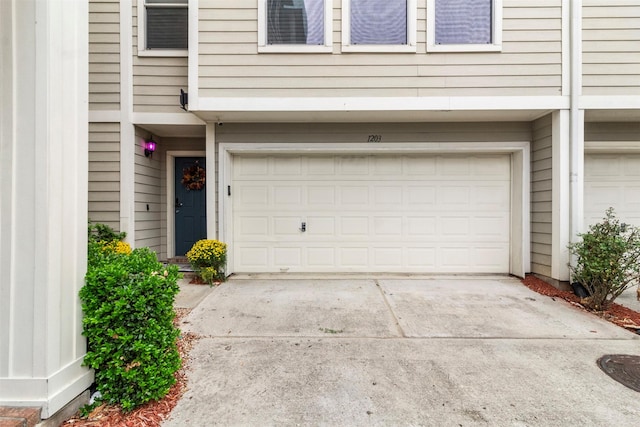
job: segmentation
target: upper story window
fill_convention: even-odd
[[[502,0],[427,0],[428,31],[427,36],[427,50],[435,52],[491,51],[500,51],[502,42]]]
[[[416,0],[342,0],[342,18],[343,22],[342,35],[342,50],[346,52],[416,52]]]
[[[259,52],[332,52],[332,0],[259,0],[258,16],[259,22]]]
[[[138,51],[139,55],[158,56],[186,56],[188,47],[188,0],[138,0]]]

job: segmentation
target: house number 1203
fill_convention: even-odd
[[[367,141],[368,142],[373,142],[378,143],[382,141],[382,135],[369,135]]]

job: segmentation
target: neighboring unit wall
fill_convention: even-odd
[[[133,94],[134,112],[143,112],[186,113],[180,107],[179,101],[180,89],[188,92],[187,71],[188,57],[165,57],[137,56],[138,47],[137,8],[137,1],[133,0],[133,17]]]
[[[640,3],[636,0],[584,0],[583,13],[583,73],[584,95],[640,95]]]
[[[301,54],[258,53],[258,28],[256,0],[234,0],[232,7],[228,0],[200,1],[199,18],[199,97],[225,97],[382,96],[458,96],[561,95],[561,0],[526,2],[518,0],[504,0],[503,39],[502,52],[453,53],[426,53],[426,1],[418,1],[417,53],[341,53],[341,35],[340,2],[334,1],[333,53]]]
[[[148,132],[137,128],[135,142],[135,184],[134,188],[135,194],[135,248],[148,247],[160,255],[161,249],[161,218],[161,176],[163,172],[160,152],[156,152],[150,157],[144,156],[144,142],[149,136]],[[154,137],[158,145],[163,144],[160,138]]]
[[[89,100],[89,110],[118,110],[120,106],[120,32],[119,0],[91,0],[89,4]]]
[[[88,185],[89,195],[89,219],[93,222],[97,222],[106,224],[119,231],[120,223],[120,133],[119,123],[89,123],[89,181]]]
[[[552,241],[552,124],[551,114],[533,122],[532,152],[531,179],[531,267],[532,273],[552,277],[551,265]]]

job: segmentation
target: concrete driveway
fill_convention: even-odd
[[[182,328],[202,336],[192,351],[188,389],[164,426],[306,425],[349,426],[388,425],[465,426],[473,425],[524,426],[637,426],[640,419],[640,394],[610,379],[596,366],[596,359],[605,354],[640,354],[640,337],[567,304],[532,292],[515,279],[502,276],[452,277],[318,278],[288,276],[239,276],[212,290],[184,321]]]

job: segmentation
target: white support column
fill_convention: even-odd
[[[578,238],[578,234],[583,232],[584,212],[584,135],[585,117],[584,110],[580,110],[579,103],[582,94],[582,1],[572,1],[571,18],[571,132],[570,146],[571,155],[570,191],[571,195],[570,240],[574,243]]]
[[[132,0],[120,0],[120,7],[120,231],[127,233],[126,241],[135,247],[135,152],[136,146],[135,129],[132,122],[133,112],[133,74],[132,57],[133,53],[132,42]]]
[[[83,284],[86,267],[86,245],[88,162],[88,2],[84,0],[5,0],[0,2],[0,32],[2,40],[0,71],[0,266],[3,278],[0,285],[0,405],[43,406],[43,417],[48,417],[89,387],[93,380],[93,372],[81,366],[86,349],[86,341],[82,336],[82,314],[78,293]]]
[[[551,272],[552,278],[561,281],[569,281],[569,272],[568,268],[569,254],[567,247],[570,234],[570,219],[571,197],[569,181],[570,171],[570,110],[559,110],[552,113],[552,237],[552,243]]]
[[[207,200],[206,204],[207,214],[207,239],[217,239],[219,235],[217,226],[216,203],[216,191],[217,187],[215,183],[217,175],[216,160],[217,162],[216,149],[216,123],[207,123],[206,128],[206,155],[207,175],[206,196]]]

